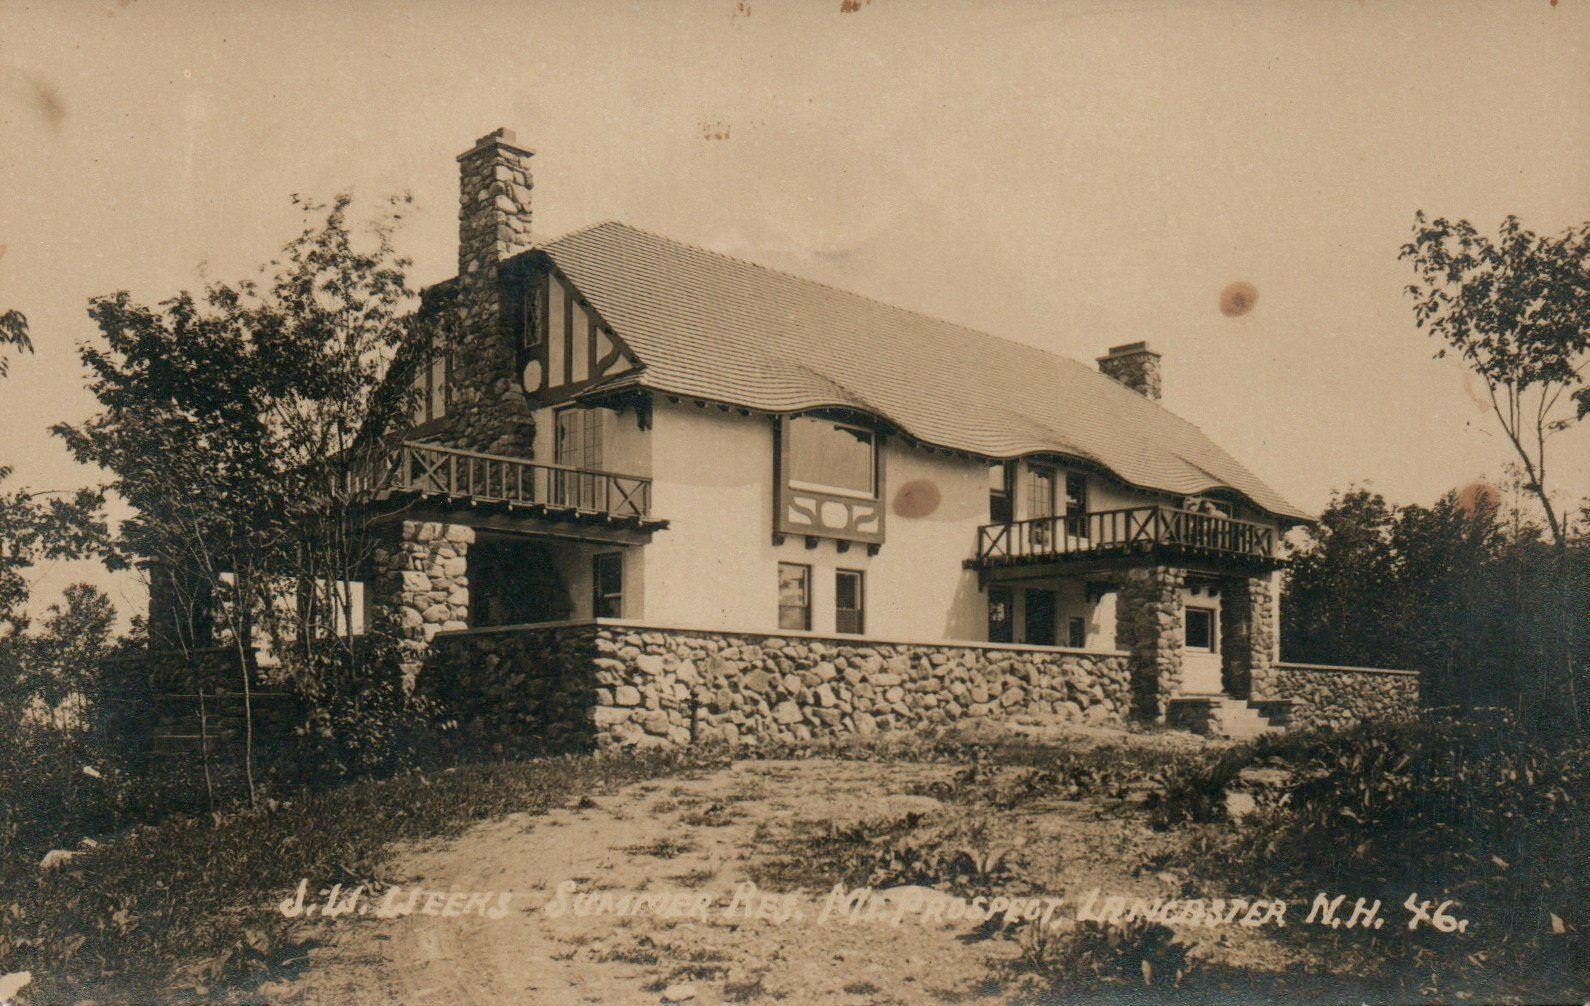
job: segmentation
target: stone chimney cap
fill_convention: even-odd
[[[457,157],[460,161],[488,147],[493,146],[504,148],[524,156],[534,156],[534,150],[518,145],[515,131],[506,127],[501,127],[476,140],[470,149]]]
[[[1105,356],[1097,357],[1099,361],[1126,356],[1141,354],[1153,355],[1157,357],[1162,355],[1151,348],[1146,340],[1111,347]]]

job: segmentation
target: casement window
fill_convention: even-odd
[[[1068,473],[1065,478],[1065,493],[1066,501],[1067,533],[1075,537],[1088,538],[1088,490],[1086,477],[1080,474]]]
[[[1086,644],[1086,619],[1079,616],[1070,616],[1067,623],[1067,646],[1074,648],[1083,648]]]
[[[877,440],[874,431],[808,416],[795,416],[788,421],[788,482],[793,488],[866,498],[877,496]]]
[[[836,632],[846,634],[862,634],[865,630],[865,606],[864,575],[862,571],[841,569],[836,571],[835,598]]]
[[[1013,597],[1011,589],[1007,587],[990,587],[988,591],[988,641],[998,643],[1010,643],[1014,641],[1014,624]]]
[[[419,425],[444,417],[447,413],[450,396],[449,388],[452,367],[451,353],[439,353],[416,372],[414,382],[415,403],[414,424]]]
[[[601,553],[593,557],[593,618],[621,618],[623,610],[623,571],[622,552]]]
[[[1185,610],[1185,635],[1184,644],[1186,649],[1208,652],[1213,652],[1216,648],[1215,609],[1189,606]]]
[[[1026,469],[1025,494],[1026,517],[1030,519],[1055,516],[1055,495],[1056,473],[1052,467],[1040,465],[1028,465]]]
[[[603,467],[604,429],[607,410],[575,407],[566,407],[555,411],[554,438],[554,463],[562,467],[586,470],[598,470]],[[607,485],[599,476],[557,471],[553,480],[556,501],[563,505],[587,509],[603,509],[607,504],[602,497]]]
[[[778,567],[779,628],[790,630],[811,630],[811,566],[791,563],[780,563]]]

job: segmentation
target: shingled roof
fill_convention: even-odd
[[[1222,487],[1234,490],[1277,517],[1308,520],[1310,515],[1287,502],[1188,421],[1077,361],[617,223],[604,222],[539,245],[635,354],[643,369],[621,381],[654,391],[777,414],[837,406],[874,414],[921,443],[1000,460],[1043,452],[1075,457],[1099,464],[1130,485],[1180,495]]]

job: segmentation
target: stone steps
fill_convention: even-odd
[[[1252,702],[1223,695],[1184,695],[1172,699],[1167,714],[1167,725],[1209,737],[1238,741],[1248,740],[1282,728],[1286,725],[1286,703],[1267,701]]]

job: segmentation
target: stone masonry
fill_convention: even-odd
[[[531,151],[517,146],[512,131],[500,129],[484,137],[460,157],[460,237],[456,300],[460,324],[449,381],[448,431],[441,438],[450,445],[470,450],[530,458],[535,431],[519,373],[515,330],[506,311],[502,264],[531,246]]]
[[[1221,617],[1222,685],[1227,694],[1237,697],[1259,699],[1274,698],[1274,659],[1277,625],[1274,596],[1269,578],[1263,576],[1225,579],[1221,593]]]
[[[469,583],[467,573],[467,553],[476,536],[470,527],[430,522],[406,521],[392,524],[393,536],[372,553],[371,608],[385,608],[396,619],[396,629],[408,655],[402,666],[405,680],[413,681],[423,663],[425,649],[438,632],[468,629],[469,615]]]
[[[1117,648],[1131,654],[1132,711],[1140,718],[1156,722],[1164,722],[1170,698],[1179,693],[1182,672],[1183,624],[1180,591],[1185,581],[1185,571],[1173,567],[1153,566],[1130,569],[1120,575],[1116,614]]]
[[[437,636],[424,682],[464,723],[480,729],[527,729],[561,740],[579,739],[604,747],[675,745],[712,740],[749,743],[902,730],[924,733],[972,718],[1051,717],[1067,722],[1122,725],[1132,704],[1124,654],[1001,645],[941,645],[730,633],[587,623],[537,628],[512,628]]]
[[[1290,700],[1289,725],[1295,728],[1337,728],[1368,719],[1401,717],[1417,713],[1420,701],[1420,681],[1418,673],[1413,671],[1282,663],[1277,665],[1272,681],[1275,697]]]
[[[1100,372],[1150,399],[1157,401],[1162,397],[1161,355],[1149,348],[1147,342],[1138,342],[1110,348],[1109,354],[1097,359]]]

